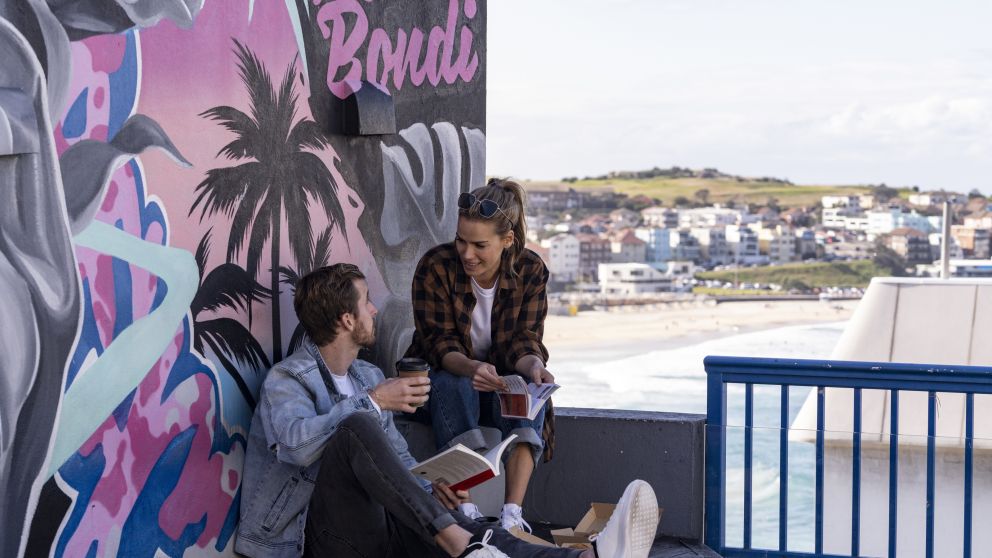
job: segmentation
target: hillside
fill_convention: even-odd
[[[859,261],[839,262],[797,263],[772,266],[741,268],[736,273],[736,280],[742,283],[752,283],[788,285],[799,282],[811,288],[838,287],[866,287],[874,276],[887,276],[891,274],[890,270],[881,267],[869,260],[857,260]],[[724,282],[734,282],[735,272],[730,270],[697,273],[696,278],[704,280],[718,280]]]
[[[641,195],[662,200],[662,205],[673,206],[676,198],[681,196],[691,201],[702,201],[695,194],[701,190],[708,190],[709,194],[705,201],[710,204],[717,203],[725,204],[731,201],[737,204],[750,203],[765,205],[773,197],[781,207],[810,206],[819,201],[823,195],[855,195],[868,192],[870,188],[865,186],[819,185],[798,185],[775,179],[760,179],[722,176],[705,178],[697,176],[687,177],[659,177],[646,178],[602,177],[564,182],[554,181],[542,181],[525,182],[525,187],[532,189],[547,187],[599,190],[608,187],[632,197]]]

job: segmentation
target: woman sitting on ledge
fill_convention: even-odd
[[[533,420],[503,418],[495,392],[505,388],[504,375],[517,374],[538,385],[555,380],[546,367],[548,352],[542,341],[547,306],[546,289],[548,270],[539,256],[525,247],[524,190],[517,182],[491,178],[486,185],[458,198],[459,215],[455,240],[429,250],[418,264],[412,288],[416,332],[406,355],[423,358],[432,365],[429,409],[438,450],[460,444],[475,450],[486,447],[479,425],[497,427],[504,438],[515,433],[518,441],[507,450],[505,503],[499,520],[506,530],[516,527],[530,529],[522,517],[521,505],[538,457],[544,449],[549,460],[553,434],[553,417],[550,401]],[[482,516],[471,503],[463,509],[468,516]]]

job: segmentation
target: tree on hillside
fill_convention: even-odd
[[[880,238],[875,245],[875,253],[872,260],[875,265],[889,272],[891,276],[898,277],[907,276],[906,270],[908,265],[907,260],[890,248],[886,246]]]
[[[674,200],[674,205],[677,207],[686,207],[691,205],[690,200],[684,196],[677,196]]]
[[[344,213],[337,196],[338,185],[327,167],[317,155],[307,150],[320,150],[328,145],[317,123],[306,118],[295,121],[298,97],[294,89],[295,59],[288,67],[280,85],[276,88],[267,69],[254,53],[235,40],[240,77],[249,94],[249,115],[231,106],[217,106],[200,114],[204,117],[217,122],[235,135],[235,139],[223,147],[218,154],[242,162],[236,166],[208,170],[206,178],[195,187],[198,195],[190,209],[190,215],[200,205],[201,218],[221,212],[231,219],[226,259],[231,263],[239,256],[247,241],[247,259],[245,268],[252,278],[258,278],[264,245],[269,241],[273,363],[283,359],[279,280],[282,215],[286,213],[290,249],[297,264],[311,256],[314,244],[309,207],[311,198],[319,202],[332,226],[336,224],[344,235]]]
[[[705,206],[709,205],[709,201],[710,191],[706,188],[698,190],[694,193],[694,198],[701,204]]]
[[[871,187],[871,194],[875,197],[875,201],[883,203],[899,196],[899,190],[895,188],[889,187],[883,183],[876,186]]]

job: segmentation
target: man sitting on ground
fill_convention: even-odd
[[[352,264],[339,264],[317,270],[299,280],[294,299],[295,312],[309,337],[302,348],[272,368],[264,379],[247,446],[235,551],[253,557],[474,557],[646,558],[657,527],[657,502],[652,488],[642,480],[630,483],[606,527],[594,542],[595,550],[562,549],[528,544],[494,524],[470,520],[456,509],[468,496],[467,491],[453,491],[445,485],[424,485],[407,470],[415,463],[393,422],[392,411],[411,412],[427,400],[430,387],[428,378],[385,378],[379,368],[356,358],[360,349],[373,345],[376,309],[370,300],[364,275]]]

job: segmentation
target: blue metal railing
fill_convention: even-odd
[[[799,556],[837,558],[841,556],[823,553],[824,485],[824,448],[826,409],[826,388],[847,388],[853,390],[853,413],[851,547],[851,556],[861,556],[861,473],[862,389],[885,390],[889,393],[890,416],[889,449],[888,557],[897,558],[897,518],[899,435],[899,395],[901,391],[927,392],[927,426],[925,556],[934,557],[934,519],[937,393],[965,393],[963,557],[970,558],[972,549],[972,509],[974,422],[974,394],[992,394],[992,369],[980,367],[832,361],[774,359],[710,356],[704,362],[707,375],[707,429],[706,446],[705,543],[724,557],[760,557]],[[815,388],[817,397],[815,456],[814,554],[788,551],[788,474],[789,388],[793,386]],[[753,502],[752,458],[754,421],[754,385],[780,386],[781,406],[779,440],[779,464],[778,549],[757,549],[752,547]],[[726,544],[726,511],[727,385],[744,385],[744,454],[743,547],[731,547]]]

